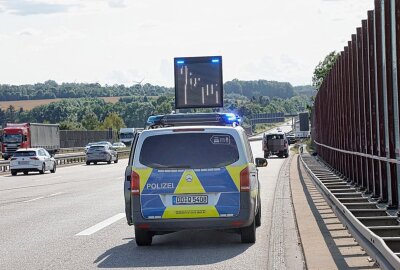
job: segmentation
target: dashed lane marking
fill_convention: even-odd
[[[53,197],[64,193],[65,192],[56,192],[58,193],[54,193],[46,196],[41,196],[33,199],[22,201],[22,203],[26,203],[36,201],[41,199]]]
[[[114,223],[125,217],[125,213],[120,213],[118,214],[113,216],[81,232],[75,235],[78,236],[86,236],[91,235],[97,232]]]
[[[24,201],[21,202],[25,203],[31,202],[35,201],[45,198],[44,196],[42,196],[32,199]]]

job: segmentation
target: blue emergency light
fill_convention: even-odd
[[[232,113],[190,113],[186,114],[174,114],[151,116],[149,117],[146,123],[146,129],[151,129],[163,127],[180,126],[206,125],[217,126],[235,126],[240,125],[241,119],[240,117]]]

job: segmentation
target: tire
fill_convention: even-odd
[[[255,225],[256,227],[260,227],[261,225],[261,203],[259,200],[259,208],[257,213],[255,217]]]
[[[90,165],[90,162],[88,161],[86,161],[86,165]]]
[[[45,165],[43,162],[42,167],[41,171],[40,169],[39,172],[40,174],[44,174],[45,172]]]
[[[23,173],[24,175],[28,175],[29,172],[28,171],[24,171]]]
[[[55,162],[54,163],[52,170],[50,170],[51,173],[55,173],[56,172],[56,168],[57,166]]]
[[[112,156],[111,154],[108,161],[107,159],[107,164],[111,164],[112,160]]]
[[[16,176],[17,175],[17,171],[13,170],[11,170],[11,174],[12,176]]]
[[[241,242],[244,243],[255,243],[256,241],[256,232],[255,219],[251,224],[251,225],[247,227],[241,228]]]
[[[114,163],[118,163],[118,156],[117,154],[116,159],[114,162]]]
[[[269,155],[268,151],[264,151],[264,158],[268,158],[269,156]]]
[[[94,162],[95,165],[97,165],[97,162]]]
[[[143,230],[135,228],[135,236],[136,244],[139,246],[150,246],[152,243],[152,237],[153,237],[152,233],[146,230]]]

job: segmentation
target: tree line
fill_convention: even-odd
[[[118,97],[129,96],[157,96],[174,94],[174,89],[167,87],[148,84],[137,84],[132,86],[118,85],[105,85],[103,86],[98,83],[65,83],[59,84],[51,79],[43,83],[23,85],[16,85],[0,84],[0,101],[30,100],[64,98],[78,98],[107,97],[114,96]],[[235,79],[224,84],[224,92],[227,94],[236,94],[245,96],[248,98],[255,96],[267,96],[271,98],[276,97],[285,99],[295,96],[297,90],[304,90],[304,87],[300,89],[292,86],[290,83],[263,80],[245,81]],[[305,86],[306,91],[312,89],[311,86]]]
[[[165,94],[158,96],[140,96],[122,97],[114,104],[98,98],[83,98],[65,99],[45,105],[38,106],[28,111],[22,109],[16,110],[12,105],[7,108],[0,108],[0,123],[21,122],[60,123],[61,129],[74,130],[99,130],[111,128],[118,129],[125,126],[130,127],[143,127],[149,115],[166,114],[171,113],[174,109],[174,95],[170,94]],[[254,96],[250,98],[236,93],[234,94],[226,94],[224,100],[224,111],[234,112],[244,118],[245,124],[250,125],[250,119],[259,113],[267,113],[276,112],[293,113],[304,110],[310,100],[305,96],[296,96],[286,99],[275,97],[271,98],[267,96]],[[192,112],[210,112],[214,109],[194,109],[185,111]]]

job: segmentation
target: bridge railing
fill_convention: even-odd
[[[380,202],[387,203],[388,208],[398,209],[400,193],[400,145],[399,112],[400,44],[400,1],[394,0],[375,0],[375,9],[368,12],[368,16],[344,48],[332,69],[325,79],[316,97],[314,108],[314,138],[318,154],[341,174],[366,194],[376,199]]]

